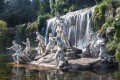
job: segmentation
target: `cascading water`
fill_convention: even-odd
[[[65,15],[61,16],[62,19],[64,19],[64,23],[60,23],[64,26],[63,29],[65,33],[66,33],[71,44],[71,45],[76,47],[80,49],[82,49],[88,46],[89,44],[89,35],[91,24],[90,26],[91,22],[91,17],[94,11],[94,8],[96,7],[90,7],[92,8],[88,8],[73,12],[70,12]],[[53,33],[55,37],[56,35],[56,24],[55,26],[56,22],[56,18],[52,18],[52,19],[47,20],[47,28],[45,36],[45,42],[47,45],[48,41],[48,37],[49,33]]]

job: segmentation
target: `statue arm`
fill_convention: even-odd
[[[8,48],[5,49],[13,49],[14,47],[14,45]]]
[[[25,45],[27,44],[25,42],[21,42]]]

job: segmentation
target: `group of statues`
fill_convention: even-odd
[[[107,50],[106,47],[106,41],[99,32],[98,34],[97,32],[96,37],[94,32],[90,32],[90,52],[91,56],[95,56],[93,57],[99,56],[99,59],[102,59],[106,57],[107,56],[106,51]]]
[[[55,53],[54,59],[56,60],[57,64],[57,66],[59,66],[65,63],[67,63],[67,61],[64,57],[64,53],[65,53],[64,51],[65,47],[69,46],[69,42],[67,37],[63,31],[61,26],[58,26],[56,30],[56,32],[57,34],[55,38],[52,33],[49,33],[49,41],[47,45],[45,45],[45,41],[43,35],[42,37],[38,31],[36,33],[36,40],[34,41],[38,42],[38,47],[36,48],[35,49],[39,55],[40,57],[40,58],[45,56],[49,54],[51,52],[53,52],[55,45],[57,48],[57,49]],[[26,56],[26,58],[28,58],[31,62],[31,59],[29,57],[30,54],[29,54],[31,51],[30,41],[28,37],[26,40],[26,42],[22,42],[25,46],[26,44],[26,46],[22,52],[22,48],[20,44],[18,44],[14,39],[12,43],[14,45],[9,48],[6,49],[11,49],[15,51],[15,52],[12,56],[14,61],[17,63],[19,63],[19,62],[21,55]]]
[[[38,52],[37,53],[40,57],[40,58],[45,56],[49,54],[51,51],[51,53],[55,53],[55,55],[53,56],[57,63],[57,66],[60,66],[64,64],[66,64],[69,62],[65,59],[64,52],[65,54],[65,49],[69,47],[73,47],[70,44],[70,42],[68,38],[67,34],[64,30],[64,26],[62,24],[61,26],[61,21],[60,19],[56,20],[58,21],[57,24],[58,24],[56,30],[56,36],[51,33],[49,33],[49,41],[47,45],[45,45],[45,41],[43,36],[41,35],[40,34],[37,30],[36,33],[36,40],[34,41],[38,42],[38,47],[34,49]],[[93,31],[90,31],[90,47],[89,47],[91,55],[93,55],[97,56],[99,53],[99,58],[101,59],[105,57],[106,49],[105,41],[102,37],[100,33],[97,34],[97,39],[96,36],[95,36]],[[22,54],[23,54],[31,61],[30,57],[29,59],[29,54],[31,50],[30,41],[28,37],[26,40],[26,42],[21,42],[25,45],[27,46],[25,48],[22,52],[22,48],[20,44],[18,44],[14,39],[12,43],[14,45],[9,48],[6,49],[12,49],[16,52],[12,55],[14,61],[17,63],[19,63],[19,59]],[[56,47],[56,49],[54,52],[54,48]],[[82,54],[84,54],[83,52]]]

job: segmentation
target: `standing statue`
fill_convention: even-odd
[[[64,43],[61,39],[60,41],[60,37],[59,40],[57,42],[57,47],[58,45],[57,52],[55,54],[54,59],[56,60],[57,64],[57,68],[60,68],[68,64],[68,62],[65,58],[64,55],[65,51],[64,53],[65,47]]]
[[[70,47],[70,42],[69,42],[67,34],[63,31],[63,30],[62,28],[61,38],[63,41],[65,45],[65,47]]]
[[[56,37],[53,37],[52,33],[49,33],[49,43],[47,44],[45,54],[44,52],[43,56],[47,55],[50,50],[51,50],[52,53],[53,51],[53,49],[55,45],[56,39]]]
[[[37,32],[36,33],[37,36],[35,41],[38,41],[38,46],[40,50],[40,54],[43,54],[45,51],[45,44],[44,37],[39,34],[41,33]]]
[[[94,47],[99,47],[99,59],[104,59],[102,58],[106,57],[106,51],[107,49],[106,48],[105,39],[103,39],[101,34],[99,33],[98,32],[97,37],[98,39],[95,44]]]
[[[97,56],[97,52],[94,46],[96,42],[96,39],[94,37],[96,36],[94,32],[92,31],[90,31],[90,55],[93,56]]]
[[[26,45],[25,49],[24,49],[23,53],[28,57],[31,50],[30,47],[30,41],[28,37],[26,40],[26,42],[21,42],[25,45]]]
[[[12,44],[14,45],[9,48],[6,49],[11,49],[15,51],[15,52],[12,56],[14,61],[17,63],[19,63],[20,56],[22,52],[22,48],[21,45],[17,44],[18,43],[14,40],[13,39]]]
[[[57,34],[57,38],[61,38],[62,31],[62,27],[61,26],[57,26],[56,32]]]

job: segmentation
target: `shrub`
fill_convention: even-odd
[[[5,40],[7,36],[7,31],[8,31],[7,27],[7,23],[1,20],[0,21],[0,52],[3,52],[5,50],[6,44],[6,40]]]
[[[7,32],[8,28],[7,30],[7,23],[1,20],[0,21],[0,38],[5,38],[5,36]]]
[[[115,54],[115,58],[117,62],[118,60],[119,66],[120,68],[120,43],[118,43],[117,46],[116,53]]]

